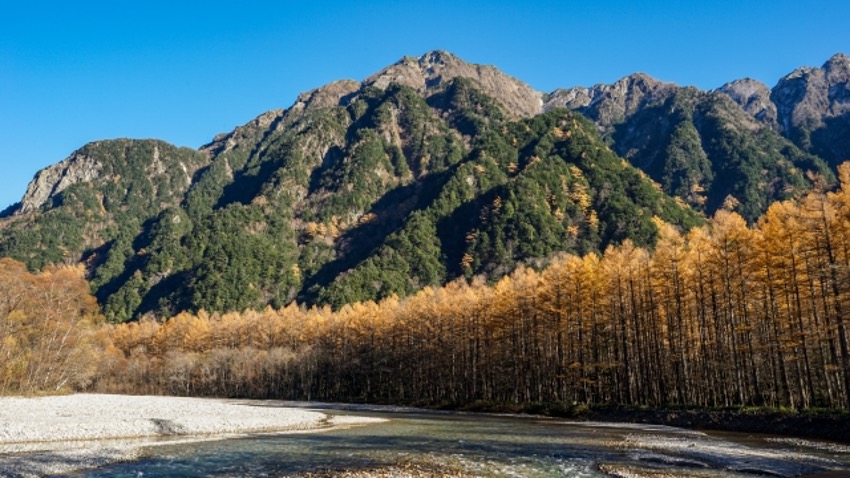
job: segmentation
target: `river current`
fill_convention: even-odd
[[[669,477],[840,476],[850,476],[850,446],[833,443],[776,436],[694,431],[662,426],[570,421],[527,416],[501,416],[369,407],[352,408],[310,403],[299,405],[333,415],[350,414],[386,418],[386,422],[371,425],[332,429],[316,433],[262,435],[215,441],[146,447],[139,459],[69,475],[83,477],[332,476],[345,472],[352,476],[409,476],[434,475],[514,477],[595,477],[600,476]],[[408,475],[402,470],[419,470]]]

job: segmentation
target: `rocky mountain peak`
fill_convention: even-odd
[[[417,60],[421,67],[426,69],[452,64],[466,63],[456,56],[449,52],[442,50],[433,50],[421,56]]]
[[[830,102],[828,116],[837,116],[847,114],[850,110],[850,56],[840,53],[833,56],[823,67],[825,74],[825,79],[828,89],[828,96]]]
[[[171,201],[177,201],[191,184],[193,176],[200,168],[208,164],[208,158],[196,151],[186,148],[179,148],[162,141],[150,139],[122,139],[90,142],[60,162],[39,171],[29,185],[15,214],[24,214],[37,211],[47,205],[56,206],[55,201],[64,192],[73,186],[80,184],[90,185],[90,190],[98,190],[104,195],[103,186],[108,184],[115,196],[106,201],[108,210],[111,206],[124,207],[117,198],[126,199],[128,194],[139,194],[135,206],[140,206],[143,202],[159,207]]]
[[[640,108],[648,104],[668,97],[674,93],[678,87],[673,84],[660,81],[644,73],[636,73],[622,78],[613,84],[598,84],[590,88],[576,87],[557,91],[549,95],[544,106],[545,110],[562,107],[579,111],[603,126],[607,126],[619,122],[625,117],[632,114]]]
[[[626,87],[639,89],[643,91],[651,91],[656,89],[665,84],[664,82],[660,81],[645,73],[641,72],[637,72],[622,78],[613,84],[620,88]]]
[[[758,120],[774,129],[778,129],[776,105],[771,100],[771,90],[762,82],[749,78],[736,80],[722,86],[717,91],[728,96],[739,105],[748,113]]]
[[[830,58],[823,66],[824,69],[828,71],[834,70],[847,71],[850,67],[850,56],[843,53],[837,53]]]
[[[802,130],[811,132],[821,127],[826,119],[850,114],[850,56],[840,53],[833,56],[821,68],[809,67],[798,68],[780,80],[772,92],[771,99],[777,105],[779,123],[783,133],[791,135],[799,135]]]
[[[438,88],[457,77],[469,78],[479,83],[484,93],[503,103],[508,113],[516,117],[528,117],[541,113],[543,104],[541,93],[536,91],[526,84],[502,72],[495,67],[468,63],[448,52],[436,50],[427,53],[417,58],[407,57],[369,77],[363,82],[363,86],[372,86],[383,89],[394,83],[408,86],[424,94]]]
[[[676,86],[670,83],[662,82],[644,73],[636,73],[623,78],[616,82],[604,92],[604,95],[614,98],[623,98],[624,113],[630,114],[639,108],[649,103],[657,100],[666,97],[676,89]]]
[[[308,110],[314,108],[324,108],[339,105],[343,105],[347,104],[347,100],[355,94],[361,87],[361,83],[353,80],[339,80],[309,91],[300,94],[291,109],[293,111]]]
[[[36,211],[53,197],[73,185],[82,182],[90,182],[101,175],[102,165],[96,160],[79,149],[64,160],[39,171],[29,184],[21,202],[18,212],[20,214]]]

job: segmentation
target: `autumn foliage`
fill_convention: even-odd
[[[833,192],[815,192],[798,201],[776,203],[753,228],[734,212],[720,211],[707,226],[684,233],[659,221],[660,239],[652,252],[626,242],[599,255],[555,257],[541,273],[523,266],[495,284],[459,281],[438,289],[426,288],[409,299],[359,303],[340,309],[290,307],[224,314],[182,314],[163,322],[144,320],[111,328],[114,348],[97,386],[105,391],[432,404],[466,404],[478,401],[523,403],[546,402],[609,404],[724,406],[749,405],[850,408],[850,355],[847,313],[850,309],[850,189]],[[850,185],[850,165],[840,169],[843,185]]]
[[[98,305],[91,295],[81,267],[65,267],[49,268],[38,274],[30,274],[23,264],[4,257],[0,262],[0,393],[29,393],[78,388],[88,386],[98,361],[102,343],[98,337],[96,325],[100,320]]]
[[[55,269],[33,276],[12,260],[0,260],[0,284],[6,291],[0,310],[0,360],[4,390],[32,390],[73,385],[114,392],[462,405],[480,401],[519,403],[549,402],[646,405],[816,407],[850,409],[850,351],[847,314],[850,309],[850,188],[815,192],[798,200],[774,204],[756,225],[750,226],[735,212],[721,211],[706,226],[684,233],[657,219],[660,237],[653,252],[625,242],[600,254],[555,256],[541,272],[523,266],[493,285],[480,280],[454,282],[442,288],[426,288],[410,298],[358,303],[340,309],[289,307],[239,313],[183,313],[163,322],[150,318],[100,329],[109,343],[96,342],[91,332],[95,306],[77,269]],[[850,164],[839,169],[843,186],[850,185]],[[89,366],[93,350],[98,350],[97,373],[92,377]]]

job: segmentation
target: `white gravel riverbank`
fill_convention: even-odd
[[[223,438],[241,434],[319,430],[335,426],[364,424],[382,420],[359,417],[330,417],[323,413],[286,407],[275,401],[229,400],[174,397],[88,394],[26,398],[14,397],[0,397],[0,476],[37,476],[99,466],[116,461],[135,459],[141,448],[159,443]]]

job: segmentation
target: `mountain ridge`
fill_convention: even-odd
[[[501,101],[513,118],[530,117],[561,106],[580,112],[598,124],[602,130],[649,104],[668,99],[676,90],[690,88],[658,80],[645,73],[632,73],[611,84],[602,83],[587,87],[559,88],[549,94],[536,91],[523,82],[501,72],[494,66],[467,63],[451,53],[441,50],[433,50],[419,57],[406,57],[362,80],[338,80],[300,94],[289,108],[266,111],[247,123],[227,133],[222,133],[198,149],[207,154],[218,154],[227,149],[227,141],[231,142],[247,129],[268,128],[284,119],[311,109],[346,105],[348,100],[366,85],[384,89],[391,84],[405,84],[421,92],[437,88],[444,82],[457,77],[472,78],[483,86],[484,91]],[[769,88],[762,82],[748,78],[730,81],[719,88],[705,92],[719,92],[728,96],[759,122],[778,132],[791,134],[797,123],[813,122],[821,124],[828,119],[850,115],[850,56],[838,52],[820,67],[800,67],[779,80],[774,88]],[[92,170],[76,167],[65,170],[65,175],[56,173],[74,157],[76,152],[64,160],[40,170],[31,182],[19,205],[11,209],[13,213],[31,212],[46,202],[50,196],[79,181],[95,179],[97,165],[78,158]],[[806,87],[794,87],[792,82],[811,79],[826,84],[827,94],[822,85],[815,85],[815,93],[806,93]],[[845,156],[850,160],[850,145]],[[606,108],[599,108],[599,103],[606,103]],[[830,101],[830,97],[837,97],[839,101]],[[833,166],[841,161],[831,160]],[[836,86],[842,87],[836,94]]]
[[[416,58],[406,57],[359,82],[343,79],[300,94],[289,108],[268,111],[194,151],[151,140],[117,140],[89,143],[62,162],[39,171],[16,211],[0,222],[0,255],[10,255],[38,268],[50,263],[84,260],[99,301],[111,320],[124,321],[148,313],[171,314],[184,310],[237,310],[282,305],[295,300],[339,306],[352,301],[413,293],[422,287],[476,274],[495,279],[520,264],[541,264],[560,251],[587,253],[627,239],[650,246],[657,234],[656,218],[686,228],[700,222],[696,209],[708,215],[721,208],[736,208],[752,222],[773,202],[811,189],[816,175],[832,181],[831,172],[818,157],[791,142],[772,126],[764,88],[752,81],[734,82],[709,92],[659,81],[645,74],[632,74],[612,84],[542,93],[491,66],[473,65],[439,49]]]

